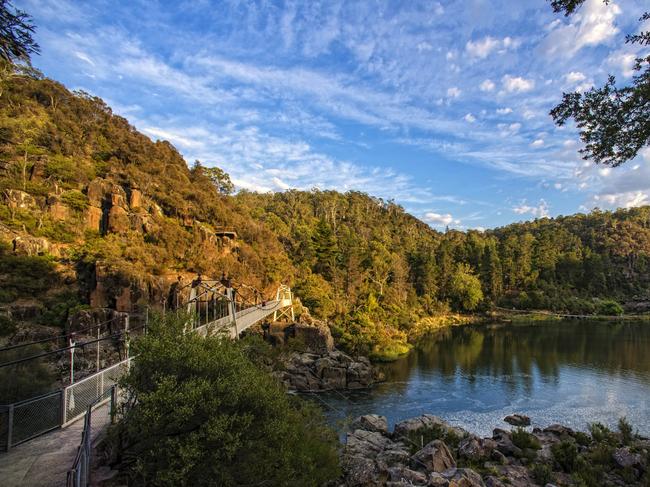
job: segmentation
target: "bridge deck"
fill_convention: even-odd
[[[56,487],[65,486],[67,472],[71,467],[75,458],[81,439],[84,421],[77,421],[64,428],[60,428],[15,447],[0,456],[0,484],[4,487]],[[93,413],[94,422],[91,423],[93,431],[92,437],[97,437],[108,423],[99,418],[108,417],[108,403],[97,408]]]

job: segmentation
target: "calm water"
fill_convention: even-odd
[[[588,422],[598,421],[614,426],[620,416],[626,416],[642,434],[650,435],[650,323],[564,321],[555,323],[512,325],[486,325],[450,328],[429,339],[407,357],[384,367],[387,381],[368,392],[320,395],[317,400],[327,405],[327,415],[332,422],[366,413],[375,413],[387,416],[391,425],[402,419],[425,413],[432,413],[478,434],[489,435],[494,427],[506,427],[501,418],[513,412],[525,413],[531,417],[534,425],[544,426],[557,422],[579,429],[585,429]]]

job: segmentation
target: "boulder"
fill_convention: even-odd
[[[352,456],[344,459],[341,464],[346,480],[345,485],[351,487],[362,487],[380,485],[378,472],[374,460],[361,456]]]
[[[505,417],[504,421],[509,424],[518,427],[523,427],[528,426],[532,423],[528,416],[520,414],[513,414]]]
[[[408,486],[427,486],[429,482],[428,476],[423,473],[409,469],[409,468],[392,467],[387,470],[389,479],[393,482],[404,482]]]
[[[5,200],[10,208],[24,209],[28,209],[36,207],[36,201],[30,194],[20,190],[12,189],[8,189],[4,191]]]
[[[522,450],[515,445],[512,441],[510,432],[498,428],[493,430],[493,440],[496,442],[498,451],[499,451],[506,456],[511,456],[520,457],[522,454]]]
[[[642,458],[640,454],[632,452],[629,447],[625,447],[621,448],[617,448],[612,455],[613,459],[618,466],[622,468],[628,468],[637,467],[641,466],[642,462]]]
[[[132,183],[130,187],[129,201],[129,205],[132,209],[139,208],[142,204],[142,193],[139,188],[135,183]]]
[[[468,433],[460,428],[454,427],[440,418],[433,415],[425,414],[420,416],[404,420],[396,424],[392,435],[396,438],[407,438],[412,441],[419,442],[443,438],[448,435],[453,434],[460,437],[464,437]]]
[[[47,199],[47,210],[51,218],[58,221],[66,220],[69,216],[69,208],[63,203],[59,200],[58,196],[54,195],[49,195]]]
[[[123,234],[129,231],[131,227],[129,216],[126,210],[120,206],[114,205],[116,206],[112,206],[108,214],[108,222],[107,226],[109,232],[114,233]]]
[[[354,429],[377,432],[384,434],[388,433],[387,417],[374,414],[370,414],[357,417],[357,418],[352,421],[351,426]]]
[[[101,232],[101,227],[103,215],[102,209],[94,206],[89,206],[85,211],[85,216],[84,220],[85,228],[93,231]]]
[[[458,456],[474,462],[479,462],[488,460],[493,458],[493,454],[497,447],[497,443],[493,440],[488,438],[483,439],[472,435],[461,440],[458,447]]]
[[[534,481],[530,476],[527,468],[522,466],[505,465],[497,468],[501,480],[507,485],[511,487],[529,487],[532,485],[536,485]]]
[[[297,323],[295,326],[295,338],[303,342],[308,350],[314,353],[321,354],[326,354],[334,350],[334,342],[328,326],[325,324],[315,322],[315,325],[309,325],[302,323]]]
[[[412,456],[412,464],[417,468],[425,468],[431,472],[441,472],[456,467],[456,463],[451,452],[444,442],[440,440],[433,440]]]
[[[49,253],[55,254],[54,249],[50,243],[46,238],[33,237],[29,236],[18,236],[13,239],[12,244],[14,253],[22,255],[31,256],[41,255]]]
[[[457,469],[453,468],[442,473],[443,476],[448,479],[449,482],[448,487],[486,487],[480,475],[471,469],[465,468]]]

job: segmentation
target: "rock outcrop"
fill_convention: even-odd
[[[314,392],[331,390],[360,389],[369,387],[378,379],[369,360],[364,357],[353,358],[342,352],[334,350],[325,354],[305,353],[294,352],[285,359],[285,369],[279,373],[281,379],[289,389],[304,392]]]

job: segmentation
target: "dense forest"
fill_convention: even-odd
[[[223,273],[268,293],[280,282],[288,283],[313,316],[328,321],[340,345],[352,351],[387,357],[405,351],[409,338],[455,318],[452,313],[484,312],[499,306],[527,309],[545,309],[590,314],[612,306],[608,298],[624,303],[650,299],[650,207],[540,219],[483,232],[435,231],[396,204],[358,192],[296,191],[262,194],[241,191],[233,195],[228,174],[197,161],[190,166],[168,141],[150,141],[99,99],[82,92],[74,92],[24,66],[3,77],[0,104],[0,274],[2,307],[9,312],[2,320],[4,333],[16,332],[17,308],[36,307],[29,315],[44,324],[62,326],[70,312],[89,305],[128,308],[143,304],[165,307],[169,286],[179,277],[199,272],[216,278]],[[214,236],[220,226],[236,230],[236,242]]]

